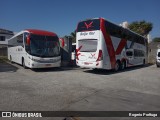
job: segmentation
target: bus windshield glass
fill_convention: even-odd
[[[92,19],[94,20],[90,20],[79,22],[79,23],[77,27],[77,32],[88,31],[96,30],[100,30],[100,19]]]
[[[46,36],[31,34],[30,37],[30,54],[38,57],[55,57],[60,56],[60,48],[59,41],[57,36]]]
[[[97,39],[82,39],[84,40],[79,40],[78,43],[80,49],[81,47],[80,52],[96,52],[97,48]]]

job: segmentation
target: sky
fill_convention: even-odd
[[[75,30],[77,25],[79,21],[91,18],[95,18],[102,17],[114,23],[119,24],[125,21],[130,22],[145,20],[145,21],[153,23],[153,28],[150,33],[152,38],[156,37],[160,37],[160,0],[0,0],[1,7],[0,8],[0,28],[11,30],[15,32],[18,32],[25,29],[38,29],[50,31],[57,33],[61,37],[68,35]]]

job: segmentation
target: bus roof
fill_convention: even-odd
[[[102,17],[98,17],[100,18],[91,18],[79,21],[78,25],[81,21],[82,22],[85,21],[98,19],[102,19],[110,23],[116,25],[114,26],[122,27],[122,29],[126,30],[132,33],[141,37],[145,39],[147,39],[147,38],[131,30],[127,28],[125,28],[119,25],[114,23],[109,20],[106,19]]]
[[[51,32],[43,30],[31,29],[27,29],[24,31],[29,31],[27,32],[35,34],[40,35],[53,36],[57,36],[56,33]]]
[[[32,29],[27,29],[23,30],[19,32],[9,39],[8,40],[12,39],[20,35],[21,34],[23,34],[25,32],[31,33],[39,35],[50,36],[57,36],[57,34],[52,32],[42,30]]]

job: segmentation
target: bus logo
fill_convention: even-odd
[[[93,22],[93,21],[88,24],[85,22],[85,25],[87,29],[92,28],[90,27],[94,27],[92,26]]]
[[[2,117],[11,117],[11,112],[2,112]]]

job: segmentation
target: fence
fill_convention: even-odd
[[[0,56],[7,56],[7,47],[2,47],[4,48],[0,48]]]

